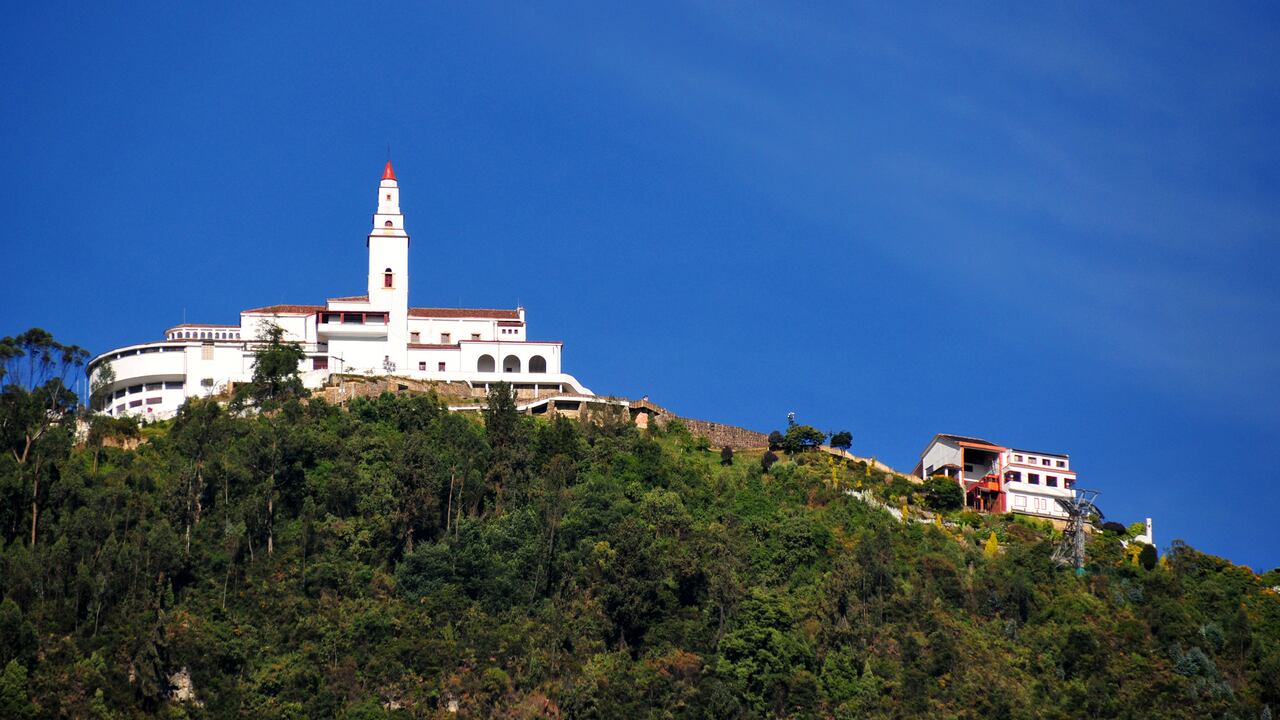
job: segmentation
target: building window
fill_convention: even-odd
[[[389,220],[385,221],[384,226],[385,227],[389,228],[394,226],[393,225],[392,221]]]
[[[1027,477],[1027,481],[1028,483],[1036,485],[1040,484],[1040,475],[1033,473],[1029,473]]]
[[[1065,461],[1059,460],[1055,463],[1058,468],[1064,468],[1067,466],[1066,465]]]
[[[136,385],[128,388],[128,393],[131,394],[141,393],[143,390],[143,385]]]
[[[129,403],[129,408],[139,407],[143,404],[143,400],[134,400]]]
[[[925,477],[928,478],[933,476],[935,468],[935,466],[931,465],[925,469]]]
[[[1017,471],[1009,471],[1006,477],[1009,482],[1016,482],[1021,481],[1021,473]]]
[[[324,370],[328,369],[328,356],[322,357],[313,357],[312,370]]]
[[[420,343],[420,332],[410,332],[410,342],[415,343]]]
[[[965,463],[964,468],[966,472],[974,472],[974,466],[971,464],[966,464]]]
[[[1014,461],[1019,463],[1023,461],[1023,456],[1019,454],[1015,454],[1014,457]]]
[[[170,381],[164,383],[164,389],[169,390],[182,390],[184,387],[184,383],[180,381]]]
[[[146,403],[148,405],[154,405],[162,403],[162,398],[158,397],[147,398]]]
[[[471,333],[471,340],[476,341],[480,340],[480,333]]]
[[[451,343],[451,333],[441,333],[440,338],[440,343],[446,345]]]
[[[384,271],[384,288],[393,288],[393,274],[390,268],[386,268]]]
[[[1039,512],[1044,512],[1046,507],[1046,500],[1043,498],[1035,498],[1035,509]]]
[[[1042,460],[1042,465],[1045,466],[1050,466],[1051,464],[1049,459],[1045,458],[1043,459]]]
[[[420,361],[418,365],[418,369],[421,371],[425,371],[426,369],[426,362],[424,361]]]
[[[1063,477],[1063,483],[1064,487],[1068,489],[1073,489],[1075,485],[1075,478],[1069,478]]]
[[[446,370],[446,363],[444,362],[439,362],[438,365],[438,371],[443,372]]]
[[[386,194],[385,199],[386,197],[386,200],[390,201],[392,198],[391,194]]]
[[[1058,478],[1055,476],[1046,476],[1045,481],[1046,486],[1051,487],[1058,487]]]
[[[1014,504],[1015,508],[1026,509],[1026,498],[1023,496],[1014,496]]]
[[[534,355],[529,362],[529,372],[536,373],[543,373],[547,372],[547,366],[545,358],[539,355]]]

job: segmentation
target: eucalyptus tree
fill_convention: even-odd
[[[88,358],[88,352],[79,346],[60,343],[48,332],[38,327],[15,336],[0,339],[0,405],[0,445],[14,466],[15,488],[30,499],[30,544],[36,545],[42,480],[51,471],[54,461],[68,454],[74,435],[78,398],[68,385],[71,376],[83,368]],[[10,517],[10,535],[16,534],[18,511]]]

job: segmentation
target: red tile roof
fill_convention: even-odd
[[[519,310],[491,309],[447,308],[409,308],[408,313],[409,317],[430,318],[519,320]]]
[[[319,305],[279,304],[241,311],[242,315],[248,314],[277,315],[306,315],[311,314],[325,310],[325,306]]]
[[[389,158],[383,172],[382,180],[397,180],[393,169],[392,164]]]
[[[188,328],[237,328],[242,327],[238,324],[231,325],[229,324],[196,323],[185,323],[170,327],[168,330]]]
[[[368,294],[365,295],[351,296],[328,298],[329,302],[368,302]]]

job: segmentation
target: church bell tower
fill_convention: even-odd
[[[379,185],[377,210],[373,217],[373,226],[367,240],[369,264],[368,285],[368,297],[371,308],[388,312],[387,358],[399,371],[406,370],[407,319],[409,278],[408,269],[408,249],[410,240],[404,228],[404,218],[400,210],[398,183],[390,160],[388,159]]]

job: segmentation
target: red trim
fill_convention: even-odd
[[[322,305],[308,305],[280,304],[242,311],[240,315],[310,315],[327,309]]]
[[[1076,471],[1062,468],[1056,468],[1048,466],[1034,465],[1023,463],[1011,462],[1006,465],[1009,467],[1018,467],[1027,468],[1043,472],[1049,472],[1058,475],[1075,475]]]
[[[384,180],[391,180],[395,181],[396,177],[393,169],[392,164],[389,158],[385,166],[383,175],[381,179]]]
[[[462,343],[500,344],[527,345],[541,344],[556,345],[563,345],[563,341],[540,341],[518,340],[472,340],[471,339],[458,341]]]
[[[488,309],[449,308],[409,308],[408,317],[451,319],[480,319],[519,320],[519,310]]]

